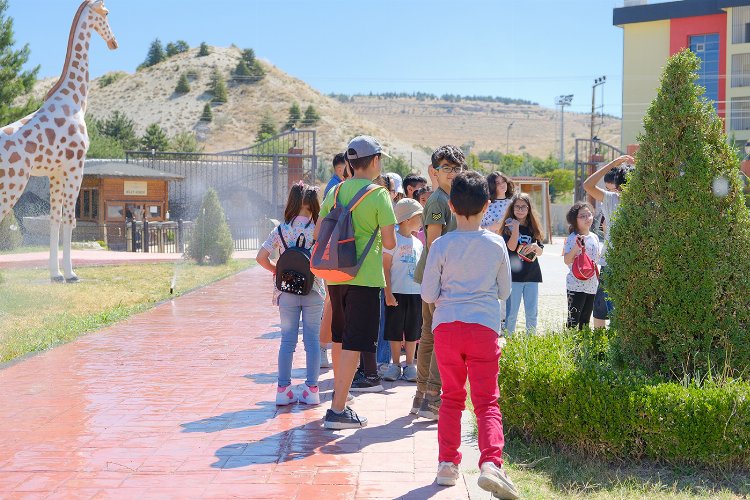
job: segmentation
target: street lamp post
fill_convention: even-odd
[[[511,129],[514,124],[514,122],[510,122],[508,126],[507,125],[506,138],[506,155],[510,154],[509,153],[509,134]]]
[[[555,98],[555,104],[561,107],[561,117],[560,140],[560,168],[564,168],[564,110],[565,106],[570,106],[574,95],[562,95]]]
[[[596,111],[595,102],[595,91],[597,87],[606,83],[606,76],[602,76],[595,79],[592,87],[592,107],[591,112],[590,135],[590,139],[594,140],[593,139],[595,135],[594,131],[595,121],[595,109]]]

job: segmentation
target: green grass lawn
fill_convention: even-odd
[[[0,255],[13,254],[29,253],[36,252],[49,251],[49,246],[22,246],[11,250],[0,250]]]
[[[0,362],[8,361],[28,353],[43,350],[72,340],[85,333],[94,331],[145,310],[170,297],[169,288],[175,278],[175,296],[234,274],[251,266],[254,260],[234,260],[224,266],[200,266],[189,263],[146,264],[113,266],[81,267],[75,269],[82,282],[71,284],[54,284],[50,282],[47,269],[13,269],[0,271]]]

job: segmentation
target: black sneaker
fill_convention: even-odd
[[[327,429],[332,429],[336,430],[345,429],[361,428],[366,426],[368,421],[366,417],[360,417],[347,405],[341,414],[336,413],[330,409],[327,410],[324,420],[324,427]]]
[[[379,376],[371,376],[369,377],[363,375],[354,379],[349,392],[380,392],[384,390]]]

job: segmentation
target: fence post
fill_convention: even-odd
[[[279,167],[279,159],[278,155],[274,155],[272,163],[272,193],[271,200],[274,214],[278,209],[278,205]]]
[[[150,241],[149,232],[148,221],[144,216],[143,225],[143,239],[142,237],[143,245],[143,252],[148,253],[149,251]]]
[[[131,252],[135,251],[134,248],[133,232],[131,227],[126,220],[125,226],[126,252]]]
[[[177,238],[178,250],[180,253],[184,253],[184,242],[183,225],[183,221],[182,219],[178,219],[178,231]]]
[[[137,252],[138,248],[138,236],[137,238],[138,233],[137,224],[135,219],[132,219],[131,222],[132,245],[132,250],[133,252]]]

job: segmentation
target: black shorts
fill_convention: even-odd
[[[344,350],[375,353],[376,349],[379,330],[380,306],[380,288],[352,285],[329,285],[328,290],[331,302],[332,312],[332,342],[341,343]]]
[[[405,340],[411,342],[419,340],[421,335],[422,319],[422,303],[421,296],[417,294],[402,294],[394,293],[398,306],[386,306],[385,311],[385,322],[384,339],[390,341],[398,341]]]

